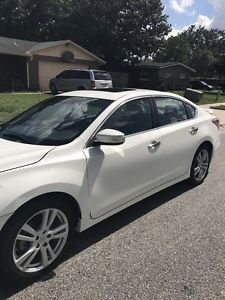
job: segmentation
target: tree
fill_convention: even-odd
[[[10,37],[38,41],[43,41],[51,39],[51,35],[57,28],[59,23],[63,22],[64,18],[70,11],[71,5],[70,7],[71,1],[69,0],[65,1],[61,0],[1,0],[0,5],[0,35]]]
[[[199,76],[213,76],[221,74],[221,65],[223,61],[223,58],[225,54],[225,31],[217,29],[211,29],[209,30],[203,27],[190,26],[190,28],[182,33],[181,36],[188,41],[191,46],[191,54],[190,65],[197,70]]]
[[[164,47],[157,53],[156,59],[163,62],[174,61],[179,62],[185,64],[189,64],[190,62],[190,58],[191,48],[188,41],[180,35],[179,35],[175,37],[171,37],[164,43]]]
[[[204,50],[209,50],[213,52],[217,55],[219,52],[219,50],[222,44],[224,49],[225,32],[224,30],[214,29],[207,29],[203,27],[197,27],[193,25],[192,25],[185,31],[180,34],[186,41],[188,41],[191,46],[193,51],[199,50],[200,49]]]
[[[211,29],[209,30],[203,27],[190,26],[187,30],[183,32],[176,37],[170,37],[164,44],[164,48],[158,53],[157,57],[158,61],[176,61],[184,63],[197,70],[197,76],[212,76],[225,74],[224,64],[225,50],[225,31],[217,29]]]
[[[167,24],[167,16],[162,14],[163,8],[160,0],[110,0],[112,1],[104,0],[74,0],[74,8],[69,19],[70,27],[70,38],[103,58],[112,66],[118,66],[124,61],[132,63],[137,62],[143,57],[154,56],[171,27]]]
[[[89,0],[1,0],[0,5],[0,35],[17,38],[39,41],[55,40],[62,39],[70,39],[93,52],[103,58],[112,66],[119,66],[122,62],[131,63],[139,62],[142,57],[153,57],[161,46],[164,38],[170,30],[170,26],[167,22],[167,16],[163,14],[163,7],[160,0]]]
[[[190,67],[191,66],[198,71],[196,75],[203,76],[208,76],[210,73],[210,69],[215,60],[212,51],[203,49],[204,50],[201,49],[197,50],[196,50],[192,57],[192,59],[190,63]]]

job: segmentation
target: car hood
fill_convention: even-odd
[[[0,138],[0,172],[2,172],[13,169],[29,165],[36,163],[42,159],[48,152],[55,148],[54,146],[43,146],[27,144],[11,141],[10,141]]]

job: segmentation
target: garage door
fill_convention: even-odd
[[[58,74],[63,71],[67,69],[76,69],[74,68],[83,69],[89,69],[89,66],[87,65],[83,65],[71,63],[49,62],[41,61],[39,63],[39,82],[40,90],[49,90],[49,80],[53,78]]]

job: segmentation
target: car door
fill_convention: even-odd
[[[80,89],[87,89],[91,87],[91,85],[90,74],[88,70],[71,70],[70,75],[70,80],[69,78],[68,83],[69,89],[70,91]]]
[[[91,78],[90,71],[86,70],[81,71],[83,70],[81,70],[79,73],[79,87],[81,88],[90,89],[91,87]]]
[[[159,97],[155,99],[155,105],[157,113],[158,126],[162,140],[163,162],[163,172],[162,183],[165,183],[185,175],[189,171],[194,154],[197,149],[199,141],[198,132],[198,119],[195,117],[196,109],[189,104],[178,99],[170,97]]]
[[[68,91],[78,90],[76,89],[78,89],[80,77],[79,78],[80,72],[79,70],[71,70],[69,76],[69,78],[67,80],[67,85]]]
[[[119,107],[105,122],[100,129],[115,129],[124,133],[126,137],[124,144],[116,146],[109,146],[105,145],[90,147],[85,150],[85,154],[87,158],[88,179],[89,189],[89,198],[91,209],[91,218],[97,218],[135,198],[151,190],[160,185],[162,172],[161,162],[162,158],[161,141],[160,133],[158,129],[153,128],[153,121],[149,99],[145,98],[130,101]]]

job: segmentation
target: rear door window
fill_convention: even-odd
[[[158,126],[162,126],[175,123],[189,119],[183,102],[176,99],[163,97],[164,98],[156,98],[155,101],[157,110]]]
[[[75,79],[79,78],[78,75],[79,77],[79,72],[74,70],[70,71],[70,77],[71,79]]]
[[[68,71],[69,73],[69,74],[67,78],[74,79],[90,79],[90,75],[89,71],[72,70]]]
[[[90,81],[90,75],[89,71],[79,71],[79,79],[89,79]]]

